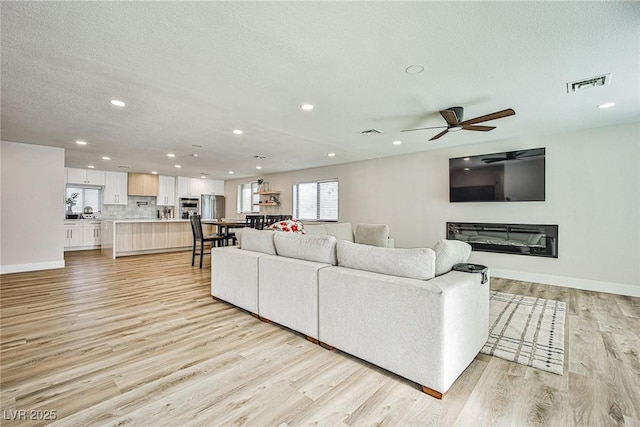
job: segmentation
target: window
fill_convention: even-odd
[[[70,198],[73,193],[78,193],[78,197],[75,200],[75,204],[72,208],[73,213],[82,213],[85,206],[90,206],[94,213],[102,211],[102,199],[101,188],[73,186],[66,187],[66,198]]]
[[[306,183],[298,183],[293,185],[293,215],[295,219],[310,221],[338,221],[338,183],[337,179],[329,180]]]
[[[252,213],[259,212],[259,206],[253,205],[259,203],[259,195],[254,195],[254,193],[258,191],[258,182],[252,182],[250,183],[244,183],[238,185],[237,197],[237,209],[238,213]]]

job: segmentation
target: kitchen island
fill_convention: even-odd
[[[191,250],[193,241],[190,223],[189,219],[124,219],[110,220],[102,219],[102,241],[101,254],[114,259],[118,257],[152,253]]]

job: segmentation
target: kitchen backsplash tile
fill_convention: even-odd
[[[156,205],[157,197],[133,196],[128,196],[128,205],[103,205],[102,218],[105,219],[129,219],[134,218],[147,219],[156,218],[158,208]]]

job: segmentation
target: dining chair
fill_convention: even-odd
[[[264,228],[265,224],[265,217],[262,215],[246,215],[246,219],[245,217],[247,227],[256,229],[261,230]]]
[[[191,215],[190,220],[193,237],[192,262],[192,266],[194,266],[196,254],[200,256],[199,268],[202,268],[203,262],[203,255],[212,253],[210,252],[204,252],[205,243],[208,242],[210,247],[217,246],[223,246],[227,238],[216,234],[212,235],[204,236],[201,221],[200,215]],[[197,245],[199,245],[199,253],[197,250]]]
[[[268,226],[284,220],[290,220],[292,219],[292,215],[266,215],[265,220],[265,226]]]

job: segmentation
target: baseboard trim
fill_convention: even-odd
[[[640,297],[640,285],[598,281],[561,276],[516,271],[500,269],[490,269],[491,276],[494,277],[538,283],[560,286],[571,288],[623,295],[635,297]]]
[[[23,264],[5,265],[0,266],[0,274],[6,274],[23,272],[43,270],[63,268],[65,267],[65,263],[64,259],[59,261],[55,261]]]

